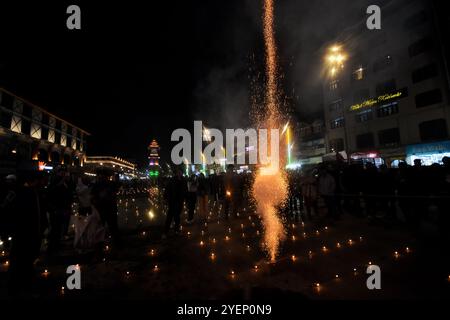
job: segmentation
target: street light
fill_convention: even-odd
[[[346,56],[342,49],[342,47],[338,45],[333,45],[335,46],[330,47],[328,51],[329,51],[326,57],[326,61],[327,61],[330,74],[333,78],[338,72],[338,71],[344,67],[344,63],[347,57]]]

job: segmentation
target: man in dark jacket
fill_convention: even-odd
[[[97,181],[94,185],[91,192],[92,196],[92,200],[93,206],[97,209],[103,224],[107,224],[109,231],[111,234],[112,239],[115,244],[119,244],[120,240],[119,237],[118,218],[117,214],[118,210],[117,205],[117,199],[118,183],[115,181],[111,181],[107,172],[101,170],[97,172]]]
[[[12,240],[12,245],[10,255],[9,280],[8,287],[10,294],[14,295],[30,293],[34,274],[34,262],[39,256],[44,228],[43,223],[46,217],[42,199],[42,192],[40,191],[42,175],[37,172],[25,173],[24,180],[24,184],[18,188],[13,223]]]
[[[186,197],[187,191],[187,184],[185,180],[182,175],[182,170],[177,170],[175,176],[169,182],[165,192],[165,196],[168,206],[168,210],[165,223],[163,238],[166,238],[173,220],[175,221],[175,232],[179,233],[181,214],[183,208],[183,204]]]

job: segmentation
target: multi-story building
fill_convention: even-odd
[[[330,44],[329,61],[331,62],[323,88],[327,152],[346,151],[350,159],[395,165],[398,160],[406,160],[410,163],[416,158],[421,158],[426,165],[440,161],[444,155],[450,155],[449,127],[450,117],[448,71],[435,11],[431,1],[419,0],[384,0],[381,6],[382,30],[368,30],[365,19],[359,23],[350,27],[337,39]]]
[[[311,121],[299,123],[299,132],[298,136],[299,146],[295,149],[298,150],[296,157],[299,163],[303,166],[311,165],[315,165],[322,162],[323,157],[326,153],[325,142],[325,128],[323,118],[321,116]]]
[[[86,150],[86,139],[90,134],[82,129],[30,102],[15,95],[4,89],[0,88],[0,171],[5,172],[15,171],[18,167],[35,168],[51,168],[62,164],[70,168],[83,166]]]

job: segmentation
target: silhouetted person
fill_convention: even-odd
[[[327,218],[335,218],[336,213],[335,208],[334,195],[335,197],[336,183],[334,177],[329,173],[326,167],[322,166],[319,168],[318,179],[318,193],[322,198],[327,208]]]
[[[197,195],[198,203],[199,210],[198,215],[203,218],[206,218],[208,214],[208,202],[210,191],[210,184],[208,180],[202,172],[199,176],[198,183]]]
[[[194,218],[194,214],[197,201],[197,198],[198,182],[197,178],[193,173],[189,179],[188,178],[187,185],[187,196],[186,203],[187,201],[188,218],[187,223],[192,223]]]
[[[50,182],[49,189],[49,206],[50,228],[48,250],[49,254],[56,254],[60,248],[60,245],[62,236],[66,234],[68,226],[68,219],[70,219],[72,199],[72,191],[70,187],[68,176],[66,170],[60,169]]]
[[[10,255],[9,280],[8,285],[9,292],[13,295],[29,294],[31,290],[34,274],[34,262],[39,256],[44,229],[46,227],[43,223],[46,218],[45,213],[46,209],[41,202],[42,200],[42,176],[37,172],[27,172],[24,177],[24,184],[18,189],[13,223],[12,244]]]
[[[314,175],[304,176],[301,186],[301,194],[303,197],[306,214],[307,217],[310,221],[312,218],[312,210],[314,210],[314,215],[318,216],[318,200],[317,181]]]
[[[442,179],[439,196],[441,197],[438,202],[439,212],[439,225],[440,233],[443,238],[445,245],[443,246],[448,247],[450,244],[450,233],[448,229],[450,225],[450,158],[445,156],[442,160],[443,163],[442,168]]]
[[[119,244],[120,242],[118,225],[117,206],[117,196],[118,186],[117,181],[111,181],[110,177],[106,171],[99,171],[97,174],[97,182],[93,185],[91,193],[92,197],[92,204],[97,210],[103,223],[107,225],[114,244]]]
[[[14,214],[17,212],[16,205],[17,207],[17,196],[18,190],[17,177],[11,174],[6,177],[3,182],[1,186],[0,195],[0,239],[4,239],[10,236],[12,231]]]
[[[380,166],[380,170],[378,176],[376,190],[377,195],[380,195],[378,200],[380,205],[381,210],[383,210],[386,216],[391,219],[395,219],[395,187],[394,178],[391,172],[385,164]]]
[[[178,169],[175,176],[171,178],[167,186],[165,196],[168,205],[168,209],[164,228],[163,239],[166,238],[169,232],[173,220],[175,223],[175,232],[179,234],[181,214],[183,207],[183,203],[186,197],[187,189],[187,184],[182,175],[182,171]]]
[[[363,186],[362,190],[366,213],[369,218],[375,217],[377,206],[377,200],[376,196],[377,192],[377,184],[378,174],[376,166],[372,163],[368,162],[370,163],[366,163],[365,169],[363,175]]]
[[[223,177],[223,188],[224,196],[223,194],[224,204],[224,209],[225,219],[228,219],[230,212],[235,214],[236,207],[235,203],[238,192],[243,192],[236,187],[237,179],[233,171],[233,165],[228,165],[225,175]]]

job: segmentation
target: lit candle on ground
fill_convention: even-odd
[[[337,246],[338,249],[339,247],[340,249],[341,245],[338,241]]]
[[[292,255],[291,258],[294,263],[297,259],[295,255]]]

